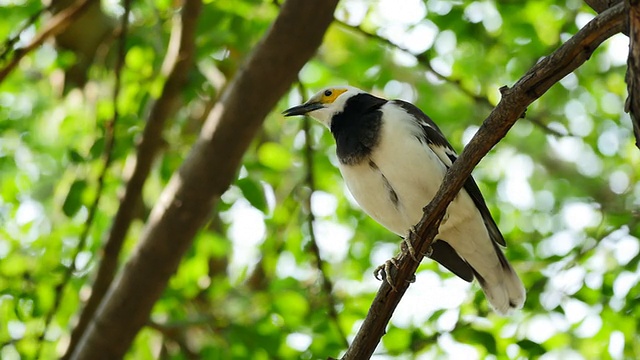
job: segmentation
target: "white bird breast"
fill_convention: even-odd
[[[405,236],[409,228],[417,223],[422,217],[423,209],[433,197],[441,184],[450,162],[445,165],[440,157],[449,160],[443,150],[441,154],[437,154],[425,143],[418,140],[423,134],[422,128],[409,114],[397,106],[387,103],[382,108],[384,120],[381,129],[379,144],[373,151],[370,158],[376,167],[371,166],[367,160],[355,165],[340,164],[340,170],[350,191],[364,211],[386,228],[401,236]],[[448,232],[458,232],[460,227],[468,228],[471,224],[474,231],[487,232],[479,212],[469,195],[463,190],[450,206],[450,216],[440,229],[441,236]],[[396,193],[398,198],[397,205],[393,202],[387,182]],[[451,244],[458,243],[453,239],[445,239]]]

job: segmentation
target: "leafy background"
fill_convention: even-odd
[[[461,150],[499,98],[499,87],[514,83],[531,65],[555,49],[595,15],[591,9],[578,0],[533,2],[342,0],[317,56],[300,72],[300,81],[265,120],[264,127],[245,156],[235,184],[225,194],[191,248],[126,358],[313,359],[338,356],[358,328],[378,286],[371,271],[398,251],[399,239],[365,216],[348,194],[335,165],[335,146],[329,132],[309,120],[285,120],[279,113],[327,85],[349,83],[383,96],[413,101],[437,122],[456,149]],[[525,309],[505,318],[492,314],[477,284],[468,285],[426,259],[401,303],[374,358],[417,359],[439,357],[496,358],[640,358],[639,322],[640,155],[635,147],[629,117],[624,113],[627,37],[618,34],[600,47],[586,64],[560,82],[530,108],[505,139],[473,171],[509,245],[507,255],[529,289]],[[167,51],[175,5],[168,1],[133,3],[118,109],[120,118],[114,130],[116,138],[95,218],[89,220],[104,165],[105,127],[113,113],[113,51],[100,51],[88,71],[89,81],[82,88],[64,87],[62,73],[74,63],[74,54],[47,43],[27,56],[0,88],[0,359],[54,358],[63,354],[80,310],[90,292],[93,275],[130,169],[147,112],[165,80],[160,70]],[[206,1],[198,23],[196,63],[189,71],[180,108],[164,130],[165,144],[142,193],[145,206],[139,209],[120,258],[125,260],[139,237],[150,208],[195,141],[208,108],[279,13],[279,4],[265,1]],[[0,38],[8,38],[43,5],[32,1],[6,1],[0,9]],[[20,35],[18,46],[31,39],[47,18],[40,18]],[[122,14],[121,3],[103,3],[103,10],[114,18]]]

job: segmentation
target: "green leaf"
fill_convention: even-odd
[[[102,154],[104,147],[104,138],[98,138],[94,143],[90,149],[90,159],[95,159],[99,158]]]
[[[71,162],[76,163],[81,163],[85,161],[84,157],[78,152],[77,151],[73,149],[69,149],[68,154],[71,161]]]
[[[264,193],[264,189],[260,183],[248,177],[240,179],[235,183],[241,190],[244,196],[250,203],[254,207],[264,213],[268,211],[267,201]]]
[[[477,342],[475,343],[481,344],[484,346],[488,353],[493,354],[497,354],[497,348],[496,341],[494,335],[488,332],[472,329],[471,333],[471,337]]]
[[[496,341],[494,335],[488,332],[480,330],[467,326],[465,327],[459,327],[454,331],[454,335],[458,341],[468,344],[476,344],[486,349],[488,353],[493,354],[497,354],[497,346]]]
[[[518,342],[517,343],[518,346],[529,353],[529,355],[538,356],[539,356],[546,353],[547,349],[543,346],[530,340],[525,339]]]
[[[63,212],[66,216],[71,217],[75,215],[82,205],[82,195],[87,186],[86,180],[76,180],[70,187],[65,200],[62,207]]]
[[[265,142],[258,150],[258,158],[261,164],[267,167],[271,168],[275,170],[285,170],[290,168],[292,161],[291,156],[291,152],[281,145],[277,143],[271,142]]]

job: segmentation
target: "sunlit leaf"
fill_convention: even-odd
[[[242,192],[245,197],[251,204],[253,206],[264,213],[266,213],[268,209],[266,200],[263,188],[261,184],[248,177],[237,180],[236,184],[242,191]]]

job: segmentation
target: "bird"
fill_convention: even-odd
[[[338,167],[349,191],[363,210],[386,229],[404,238],[422,218],[423,209],[436,194],[448,169],[457,160],[457,154],[434,121],[413,104],[402,100],[387,100],[351,86],[336,86],[322,89],[303,104],[289,108],[283,112],[284,117],[308,115],[327,127],[335,139]],[[505,315],[523,307],[526,297],[525,287],[500,248],[506,246],[504,238],[497,226],[473,177],[469,176],[460,192],[448,207],[447,213],[431,246],[428,256],[465,281],[477,280],[492,308],[499,314]]]

